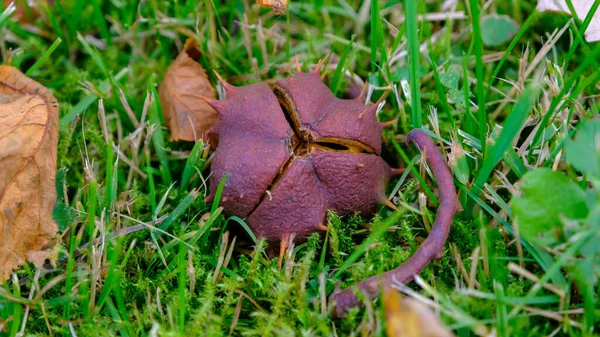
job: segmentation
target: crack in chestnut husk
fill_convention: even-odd
[[[285,174],[296,158],[304,159],[310,156],[312,149],[318,149],[327,152],[349,153],[360,154],[375,154],[375,151],[368,146],[358,141],[332,137],[325,137],[315,138],[313,133],[309,130],[301,126],[301,121],[294,102],[285,88],[275,84],[272,89],[280,105],[282,111],[286,120],[292,129],[293,133],[290,137],[289,145],[291,149],[291,154],[263,193],[248,214],[248,218],[255,211],[285,175]]]

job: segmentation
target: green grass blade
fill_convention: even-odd
[[[26,75],[28,76],[32,76],[32,75],[52,54],[61,43],[63,41],[62,40],[59,36],[54,42],[38,60],[27,70]]]
[[[228,222],[230,220],[232,220],[238,223],[247,233],[253,241],[255,244],[259,241],[258,240],[256,236],[244,220],[236,216],[232,216],[228,218]]]
[[[529,28],[533,21],[535,21],[539,15],[539,13],[536,9],[527,19],[523,24],[515,36],[514,36],[498,64],[495,68],[489,81],[485,97],[488,97],[490,90],[500,71],[510,55],[512,51],[524,34]]]
[[[390,138],[396,150],[401,157],[404,162],[407,166],[407,170],[410,170],[415,176],[425,191],[425,192],[434,205],[437,206],[439,203],[437,199],[425,181],[420,175],[419,172],[413,163],[393,137]]]
[[[93,17],[97,26],[100,30],[100,34],[104,40],[106,40],[107,44],[110,45],[112,44],[112,41],[104,15],[105,15],[100,5],[99,0],[90,0],[93,7]],[[64,18],[67,20],[69,18]]]
[[[336,272],[333,277],[334,279],[338,279],[341,275],[347,268],[358,260],[364,253],[370,245],[374,244],[378,240],[387,232],[388,228],[397,223],[400,217],[404,213],[404,209],[396,211],[384,221],[374,228],[368,238],[364,240],[348,258],[344,262]]]
[[[418,0],[405,0],[406,15],[406,19],[405,23],[406,27],[406,35],[409,51],[409,62],[410,66],[409,71],[409,77],[411,84],[412,108],[412,124],[413,128],[421,128],[422,124],[421,107],[420,78],[419,68],[420,48],[418,36],[417,8],[418,4]]]
[[[155,125],[156,129],[152,135],[152,140],[157,156],[159,159],[161,176],[165,184],[172,184],[172,178],[169,161],[166,149],[165,138],[163,132],[161,120],[162,116],[162,110],[156,89],[155,82],[153,78],[149,85],[151,94],[153,98],[153,102],[149,109],[148,115],[150,123]]]
[[[513,227],[501,216],[496,212],[477,195],[475,194],[464,185],[457,183],[457,185],[469,198],[477,203],[480,207],[504,226],[510,234],[514,236],[515,234]],[[529,242],[521,238],[521,243],[526,250],[531,254],[540,266],[546,271],[547,271],[554,262],[549,253],[544,250],[531,245]],[[561,273],[555,273],[552,277],[554,283],[562,287],[567,286],[567,281]]]
[[[159,226],[163,231],[167,231],[174,222],[180,218],[183,214],[191,205],[199,195],[198,190],[194,190],[189,193],[186,196],[176,207],[169,215],[165,221]],[[160,236],[161,233],[157,233],[157,236]]]
[[[371,36],[370,37],[370,42],[371,70],[372,74],[377,72],[377,54],[379,43],[379,37],[377,24],[379,19],[380,21],[378,6],[378,1],[371,1],[370,31]]]
[[[541,127],[539,127],[532,141],[532,144],[537,144],[544,131],[550,120],[554,118],[555,114],[559,112],[561,108],[557,109],[559,105],[563,106],[567,103],[563,100],[565,95],[570,92],[569,97],[576,97],[579,93],[578,89],[571,91],[574,84],[593,63],[600,57],[600,44],[597,43],[592,53],[587,55],[579,66],[578,66],[565,83],[559,94],[554,97],[553,98],[549,107],[541,122]],[[530,151],[528,158],[531,159],[534,151]],[[596,73],[600,72],[600,68],[596,68]],[[590,76],[587,78],[591,79],[595,76]],[[582,86],[577,88],[582,89]]]
[[[348,60],[348,57],[352,49],[354,44],[354,40],[355,36],[353,35],[350,41],[346,47],[339,61],[333,76],[329,87],[331,91],[335,94],[337,94],[339,90],[340,84],[341,84],[344,73],[343,71]]]
[[[201,157],[205,146],[205,144],[200,140],[195,143],[193,148],[190,153],[186,161],[182,175],[180,186],[180,192],[187,190],[189,184],[193,174],[197,167],[199,172],[203,165]]]
[[[77,37],[84,49],[91,57],[111,84],[114,93],[119,87],[111,73],[95,47],[92,46],[82,35],[78,33]]]
[[[496,299],[495,304],[496,304],[497,328],[497,337],[508,337],[508,318],[507,309],[504,290],[502,283],[494,281],[493,283],[494,289],[496,295]]]
[[[512,142],[519,133],[523,124],[529,113],[538,95],[539,87],[534,86],[526,89],[503,124],[503,128],[500,134],[491,147],[488,154],[483,161],[481,170],[476,175],[472,189],[475,194],[479,194],[483,185],[488,179],[494,168],[503,157],[510,146]],[[472,210],[473,204],[472,199],[465,209],[466,214],[470,214]]]
[[[477,81],[476,86],[478,110],[478,122],[479,136],[482,147],[483,156],[485,157],[487,150],[486,133],[487,135],[487,118],[485,106],[486,101],[485,97],[483,53],[483,45],[481,33],[481,28],[480,7],[479,0],[469,0],[472,18],[473,38],[476,66],[476,75]]]
[[[447,98],[445,89],[443,86],[439,75],[438,68],[434,55],[430,52],[430,58],[432,66],[433,75],[434,75],[436,91],[439,97],[442,106],[442,110],[446,113],[448,119],[451,124],[451,129],[453,130],[457,129],[452,114],[452,110],[448,102],[448,98]]]
[[[566,249],[529,291],[523,298],[523,302],[514,307],[509,314],[509,318],[515,317],[524,306],[526,302],[535,296],[552,277],[554,274],[559,274],[562,267],[566,265],[595,234],[593,231],[586,231],[578,234],[576,240],[573,240],[576,238],[571,238],[573,241],[571,245]]]
[[[223,191],[225,182],[228,177],[228,175],[224,175],[219,184],[216,191],[212,205],[211,209],[211,213],[215,212],[217,210]]]

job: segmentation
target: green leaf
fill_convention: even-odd
[[[566,175],[546,168],[539,168],[524,175],[519,184],[523,195],[512,197],[512,213],[518,224],[520,234],[525,238],[533,242],[544,245],[558,242],[559,237],[563,231],[563,219],[580,220],[586,218],[589,211],[586,202],[585,192]]]
[[[76,216],[75,211],[73,208],[66,205],[63,198],[63,187],[67,170],[66,168],[60,168],[57,172],[55,183],[57,198],[55,205],[53,209],[52,216],[54,220],[57,224],[60,232],[64,232],[68,227],[75,219]]]
[[[519,30],[519,26],[511,17],[504,15],[488,15],[483,17],[481,21],[482,39],[485,45],[493,47],[501,45],[511,40]]]
[[[574,139],[569,139],[566,143],[565,148],[567,161],[575,168],[580,171],[596,178],[600,178],[600,119],[584,121],[581,129],[580,129]]]
[[[66,205],[61,201],[56,204],[53,210],[52,215],[53,219],[57,224],[60,232],[64,232],[75,219],[76,217],[75,211],[73,208]]]
[[[455,67],[450,67],[448,70],[440,74],[440,80],[443,86],[449,89],[456,89],[458,88],[459,80],[459,70]]]
[[[465,109],[466,106],[465,101],[465,97],[464,92],[460,90],[455,88],[456,89],[449,89],[448,92],[448,99],[457,106],[455,107],[460,110]]]

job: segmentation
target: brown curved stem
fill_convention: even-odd
[[[355,288],[366,296],[372,299],[377,297],[380,289],[386,290],[396,282],[407,283],[413,280],[415,275],[419,274],[432,259],[441,257],[443,247],[447,238],[454,214],[458,206],[456,193],[451,172],[438,149],[430,137],[423,130],[413,129],[407,136],[406,143],[415,143],[422,153],[430,167],[438,184],[440,196],[440,203],[434,224],[428,237],[409,260],[395,269],[382,274],[371,277],[357,284],[334,295],[335,315],[341,317],[351,308],[361,304],[355,292]]]

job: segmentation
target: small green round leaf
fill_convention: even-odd
[[[482,38],[484,45],[491,47],[499,46],[511,40],[518,31],[520,27],[513,19],[505,15],[488,15],[483,17],[481,21]]]

